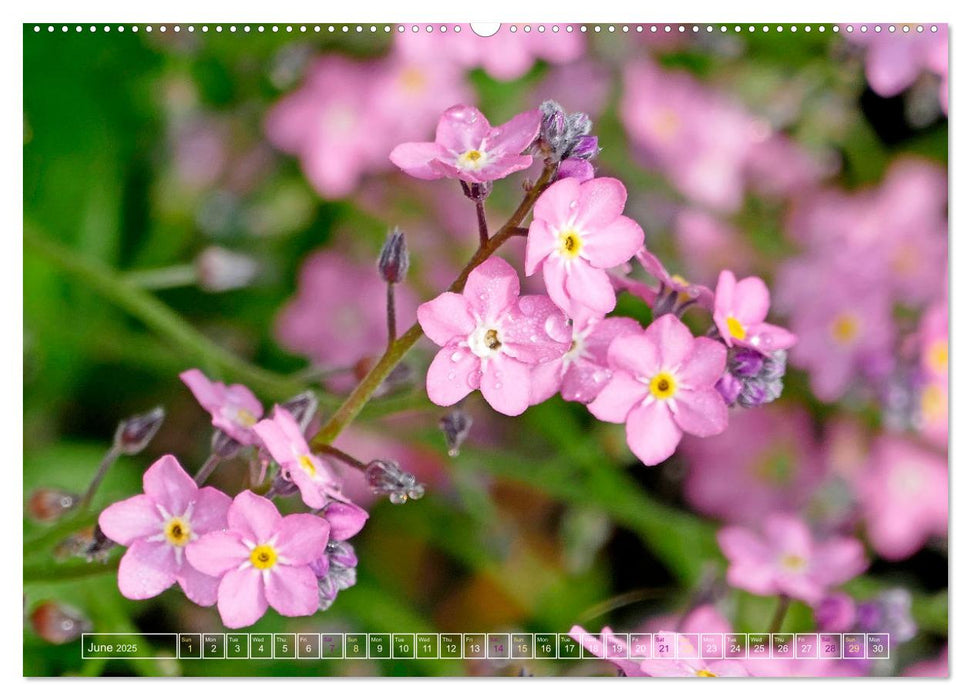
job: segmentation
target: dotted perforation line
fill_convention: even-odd
[[[758,33],[809,32],[882,33],[939,32],[939,26],[935,24],[869,25],[713,25],[709,24],[593,25],[514,25],[501,26],[499,32],[520,33],[589,33],[665,33]],[[402,25],[308,25],[304,24],[270,25],[165,25],[59,25],[50,24],[33,26],[34,33],[49,32],[80,33],[87,29],[90,33],[99,32],[171,32],[261,33],[392,33],[460,33],[467,30],[460,25]]]

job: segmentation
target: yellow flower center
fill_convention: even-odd
[[[255,568],[263,570],[268,569],[274,566],[277,559],[277,555],[274,549],[270,545],[264,544],[253,548],[250,555],[250,561]]]
[[[491,329],[486,332],[484,339],[484,344],[491,350],[496,350],[500,348],[502,344],[498,337],[498,331],[494,329]]]
[[[579,234],[573,230],[567,230],[559,234],[560,242],[560,253],[566,257],[574,258],[578,256],[583,246],[583,241]]]
[[[650,384],[650,392],[656,399],[663,400],[668,399],[675,395],[677,388],[677,384],[674,378],[670,373],[664,372],[660,372],[651,379]]]
[[[178,547],[183,547],[189,542],[191,535],[191,530],[188,523],[181,518],[173,517],[166,525],[164,531],[165,536],[169,543]]]
[[[787,554],[782,556],[780,562],[783,568],[791,572],[798,572],[803,570],[806,565],[806,560],[801,556],[793,554]]]
[[[673,109],[665,108],[655,113],[650,120],[651,125],[656,135],[663,141],[671,141],[675,135],[680,131],[681,124],[677,114]]]
[[[252,427],[257,421],[256,416],[251,412],[245,409],[237,409],[236,422],[246,427]]]
[[[718,677],[717,674],[711,672],[711,671],[704,669],[700,669],[695,672],[695,677]]]
[[[849,313],[841,313],[833,321],[831,327],[831,333],[834,339],[840,344],[847,345],[853,342],[857,337],[859,333],[859,323],[857,317]]]
[[[946,416],[947,406],[943,391],[939,385],[932,384],[925,387],[920,396],[920,406],[924,419],[934,423]]]
[[[477,150],[472,149],[459,156],[458,161],[459,166],[464,169],[470,169],[475,170],[481,168],[484,164],[484,154]]]
[[[316,470],[314,463],[308,455],[300,456],[299,462],[300,466],[306,473],[312,477],[315,476]]]
[[[744,340],[746,336],[746,331],[743,325],[735,318],[730,316],[726,319],[726,323],[730,336],[738,340]]]
[[[947,340],[938,340],[931,344],[927,352],[927,362],[932,371],[938,374],[943,374],[947,372],[948,368],[948,344]]]
[[[401,84],[406,91],[413,93],[418,93],[426,86],[427,82],[426,76],[419,68],[412,66],[401,72],[400,79]]]

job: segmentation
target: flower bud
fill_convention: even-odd
[[[381,277],[386,283],[397,284],[404,280],[409,264],[409,256],[405,241],[403,232],[396,227],[386,240],[379,256],[378,267]]]
[[[163,407],[158,407],[146,413],[130,417],[120,422],[115,434],[114,443],[117,450],[126,455],[135,455],[142,451],[152,439],[160,427],[165,417],[165,413]]]
[[[477,183],[469,183],[464,181],[460,181],[463,192],[467,198],[475,202],[483,202],[491,193],[493,186],[493,182]]]
[[[281,408],[287,410],[300,427],[302,431],[306,431],[318,408],[319,402],[316,396],[313,392],[308,390],[292,398],[281,405]]]
[[[596,156],[599,152],[599,146],[598,137],[590,135],[586,135],[579,139],[570,153],[570,157],[585,160],[590,160]]]
[[[546,100],[540,107],[542,118],[540,133],[537,142],[538,149],[550,162],[560,162],[570,158],[588,160],[596,155],[598,148],[596,137],[588,136],[592,126],[589,116],[581,112],[566,114],[561,106],[553,100]],[[573,175],[561,175],[562,178]]]
[[[242,447],[242,444],[238,442],[223,431],[218,428],[214,430],[211,441],[211,447],[213,454],[222,459],[230,459],[236,456]]]
[[[54,488],[40,488],[31,493],[27,502],[26,511],[30,518],[39,522],[52,522],[57,520],[65,514],[75,508],[81,498],[78,494]]]
[[[366,467],[365,476],[369,486],[374,494],[388,495],[390,502],[397,504],[404,504],[408,499],[419,500],[424,494],[424,486],[418,482],[414,475],[403,471],[394,460],[374,460]]]
[[[588,161],[575,158],[568,158],[561,162],[557,171],[556,178],[558,180],[570,177],[575,178],[581,182],[585,182],[594,178],[595,172],[593,166]]]
[[[259,264],[250,257],[218,246],[209,246],[198,257],[195,262],[199,286],[204,290],[210,292],[221,292],[241,288],[250,284],[256,277],[259,272]]]
[[[787,354],[784,350],[778,350],[766,356],[752,349],[739,347],[730,349],[725,373],[719,380],[716,387],[728,405],[738,405],[748,409],[773,402],[781,396],[783,389],[783,379],[786,370]]]
[[[82,633],[89,632],[92,628],[91,622],[79,611],[65,604],[49,600],[45,600],[39,603],[30,614],[29,618],[32,628],[39,637],[50,644],[64,644],[78,639]]]
[[[472,417],[462,409],[456,408],[450,411],[439,419],[439,426],[444,435],[449,456],[457,458],[461,446],[469,435],[473,422]]]

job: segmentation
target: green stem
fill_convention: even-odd
[[[788,611],[791,600],[787,595],[780,595],[777,607],[769,627],[769,633],[772,634],[779,632],[781,630],[787,611]]]
[[[304,388],[297,382],[254,366],[224,349],[196,330],[155,297],[99,261],[84,256],[38,233],[30,227],[24,227],[24,245],[54,264],[64,272],[83,282],[94,291],[132,315],[158,334],[172,341],[186,356],[186,362],[195,361],[214,366],[247,384],[256,391],[275,399],[284,400],[300,392]]]
[[[192,264],[183,264],[162,268],[131,271],[120,276],[125,282],[147,290],[159,290],[177,288],[195,285],[198,280],[198,276],[196,266]]]
[[[117,460],[120,457],[121,453],[117,445],[113,445],[107,452],[101,462],[98,471],[86,491],[77,505],[77,511],[82,513],[86,512],[92,500],[109,469]]]
[[[353,421],[393,369],[397,366],[405,354],[423,335],[420,325],[416,323],[389,345],[387,350],[327,422],[317,433],[311,441],[311,448],[318,450],[331,443],[349,423]],[[511,237],[515,235],[522,222],[540,195],[547,188],[556,167],[547,165],[536,183],[532,186],[506,224],[493,236],[481,244],[471,259],[447,291],[457,293],[462,291],[470,273],[493,254]]]
[[[96,562],[76,561],[62,564],[54,562],[49,562],[38,564],[28,564],[23,567],[23,584],[48,583],[67,581],[74,581],[80,579],[116,573],[121,553],[115,553],[105,562]]]

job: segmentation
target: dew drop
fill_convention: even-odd
[[[451,381],[455,379],[456,375],[457,374],[453,371],[448,373],[447,378]]]
[[[450,356],[450,360],[453,362],[457,362],[461,359],[463,354],[461,352],[457,351]]]
[[[497,390],[501,390],[502,388],[502,383],[500,382],[496,382],[494,386],[495,389]]]
[[[578,200],[574,200],[570,202],[569,207],[572,209],[576,209],[578,206]]]

